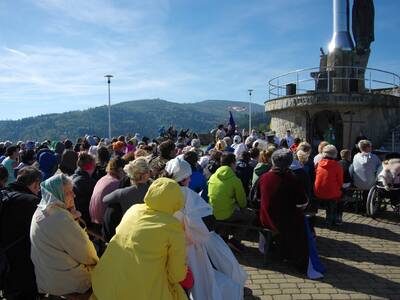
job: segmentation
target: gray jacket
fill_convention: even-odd
[[[107,195],[103,199],[103,203],[108,205],[113,204],[120,204],[123,214],[134,204],[144,204],[144,198],[151,183],[151,180],[143,184],[134,185],[124,188],[118,189]]]
[[[369,153],[359,153],[354,156],[353,162],[349,170],[350,174],[353,179],[353,182],[356,187],[363,190],[369,190],[375,184],[379,169],[381,165],[381,161],[375,154]]]

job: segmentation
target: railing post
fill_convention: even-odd
[[[278,99],[280,96],[280,86],[279,79],[277,79],[278,93]]]
[[[299,87],[299,72],[296,72],[296,94],[298,94],[300,90]]]

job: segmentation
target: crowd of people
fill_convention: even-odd
[[[352,185],[362,190],[365,198],[378,178],[387,189],[399,183],[400,157],[392,155],[382,162],[372,151],[372,143],[366,139],[357,140],[357,155],[346,148],[338,152],[337,147],[326,141],[321,142],[315,156],[309,143],[291,135],[290,129],[281,139],[272,131],[266,133],[253,131],[244,137],[237,128],[221,125],[213,131],[215,141],[204,148],[196,133],[188,134],[188,130],[177,133],[174,126],[162,131],[158,139],[151,140],[138,134],[131,138],[121,136],[111,140],[88,135],[74,143],[70,140],[36,142],[32,141],[13,143],[8,141],[0,143],[0,281],[0,289],[7,299],[36,299],[45,295],[62,296],[78,295],[83,299],[129,299],[133,296],[138,299],[240,299],[247,276],[230,250],[241,252],[245,249],[243,242],[251,226],[262,226],[272,230],[275,242],[272,250],[310,278],[321,278],[325,270],[318,260],[315,247],[315,215],[319,208],[326,209],[326,226],[333,228],[342,222],[343,196]],[[228,230],[218,231],[226,223]],[[233,223],[238,225],[233,229],[227,225]]]

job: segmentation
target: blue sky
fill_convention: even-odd
[[[107,88],[104,74],[115,75],[111,85],[112,103],[138,99],[159,98],[177,102],[193,102],[207,99],[248,100],[247,88],[254,89],[254,101],[261,104],[267,97],[267,82],[271,77],[297,69],[317,66],[319,62],[319,46],[326,48],[332,36],[332,0],[146,0],[107,1],[100,0],[2,0],[0,4],[0,94],[1,111],[0,119],[14,119],[41,114],[60,112],[99,106],[107,103]],[[368,66],[400,73],[400,42],[398,38],[400,0],[376,0],[375,41],[372,45],[372,54]]]

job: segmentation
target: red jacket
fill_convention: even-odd
[[[342,194],[343,176],[343,170],[339,163],[335,160],[331,159],[323,159],[318,162],[316,169],[316,177],[314,187],[314,191],[317,198],[323,200],[335,200],[341,198]]]

